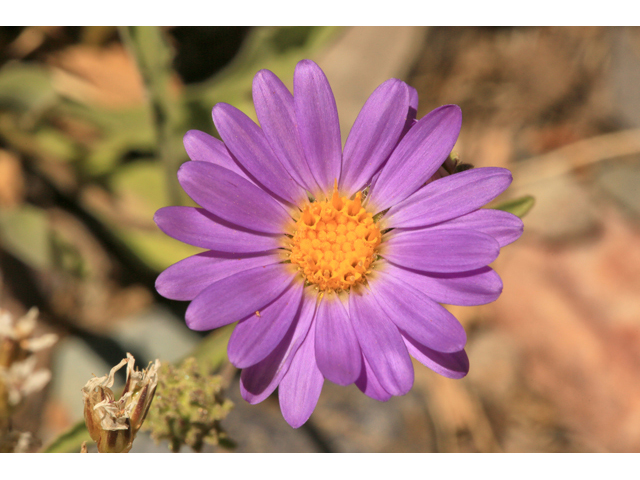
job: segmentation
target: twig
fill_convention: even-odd
[[[172,141],[175,134],[179,115],[178,104],[171,101],[169,91],[172,74],[172,67],[173,53],[159,27],[151,27],[147,26],[135,27],[120,27],[121,36],[136,60],[147,91],[157,135],[158,152],[161,160],[165,167],[167,191],[171,203],[176,205],[180,204],[180,192],[176,178],[179,157],[174,150]]]
[[[573,143],[546,154],[529,158],[514,165],[517,173],[514,177],[513,188],[525,186],[565,174],[577,169],[602,161],[634,154],[640,153],[640,129],[633,129],[601,135]]]

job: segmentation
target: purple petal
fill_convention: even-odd
[[[213,119],[220,136],[242,166],[263,186],[278,197],[295,205],[306,198],[305,190],[293,179],[274,154],[263,132],[251,119],[238,109],[225,103],[218,103],[213,109]]]
[[[316,363],[315,352],[315,329],[312,325],[304,341],[296,353],[290,366],[279,385],[279,398],[280,406],[284,419],[294,428],[298,428],[308,420],[318,401],[324,381],[323,376]]]
[[[314,194],[319,192],[317,184],[307,164],[298,131],[293,95],[289,91],[276,75],[267,70],[261,70],[255,76],[253,82],[253,98],[257,116],[264,133],[273,151],[285,168],[298,183]]]
[[[333,189],[334,182],[340,179],[342,149],[338,114],[335,100],[328,81],[321,69],[313,62],[309,60],[302,60],[296,66],[294,76],[294,104],[299,133],[303,148],[310,170],[321,189],[328,196]]]
[[[230,362],[238,368],[245,368],[254,365],[268,356],[275,349],[286,334],[301,306],[302,293],[304,286],[303,282],[293,282],[290,288],[274,301],[238,323],[231,336],[228,345],[228,355]]]
[[[487,167],[469,170],[439,179],[422,188],[408,198],[392,207],[385,216],[386,225],[391,228],[413,228],[436,224],[469,213],[483,206],[501,194],[510,184],[512,180],[511,172],[507,169],[494,167]]]
[[[192,300],[210,284],[234,274],[249,269],[281,262],[283,259],[281,253],[250,256],[246,254],[230,254],[208,251],[191,256],[180,261],[164,270],[157,278],[155,284],[156,289],[163,297],[175,300]]]
[[[204,162],[197,162],[191,161],[183,164],[178,171],[178,179],[185,192],[197,203],[210,212],[228,222],[248,229],[265,233],[278,234],[287,231],[287,226],[291,221],[290,216],[281,204],[265,191],[236,174],[219,166]]]
[[[269,396],[276,388],[288,370],[294,356],[307,334],[314,318],[316,305],[316,300],[315,296],[303,296],[301,308],[285,336],[278,346],[264,359],[256,364],[242,370],[240,381],[240,389],[242,397],[250,404],[256,404],[261,402]]]
[[[363,355],[362,360],[363,363],[360,376],[355,383],[358,388],[366,395],[376,400],[386,402],[393,396],[383,388],[373,372],[366,358]]]
[[[503,211],[491,209],[481,209],[432,227],[433,229],[448,228],[458,228],[462,229],[475,230],[489,235],[496,239],[501,248],[517,240],[523,234],[523,223],[521,219],[511,213]]]
[[[385,165],[370,192],[369,201],[375,208],[377,212],[382,211],[402,201],[421,187],[442,164],[451,151],[457,139],[460,130],[462,118],[460,108],[456,105],[446,105],[434,110],[417,122],[400,142]]]
[[[251,269],[240,272],[215,282],[202,291],[190,304],[186,312],[186,322],[188,327],[194,330],[211,330],[238,321],[259,310],[273,301],[284,291],[295,278],[295,274],[287,264],[276,264]]]
[[[502,292],[502,282],[497,273],[488,266],[474,271],[450,273],[431,273],[415,271],[399,267],[389,263],[379,266],[382,273],[396,277],[413,286],[437,302],[454,305],[469,306],[483,305],[495,301]]]
[[[435,372],[446,377],[454,379],[460,379],[467,375],[469,368],[469,361],[466,352],[463,350],[457,352],[445,353],[434,351],[405,335],[403,335],[403,339],[409,352],[415,359]]]
[[[238,253],[261,252],[280,248],[280,236],[264,235],[234,226],[214,216],[202,208],[171,206],[159,209],[154,216],[154,220],[162,232],[171,237],[187,244],[222,252]]]
[[[381,274],[370,282],[370,287],[377,300],[391,320],[399,329],[423,344],[435,350],[443,352],[454,352],[463,349],[466,342],[466,334],[463,327],[454,316],[443,307],[429,298],[427,294],[392,276]]]
[[[399,331],[377,302],[373,294],[363,288],[358,292],[351,291],[349,304],[350,316],[364,356],[368,361],[372,371],[383,389],[392,395],[404,395],[410,390],[413,384],[414,376],[412,363]]]
[[[325,294],[320,303],[316,317],[316,334],[315,338],[317,363],[320,370],[327,379],[339,385],[348,385],[354,382],[358,378],[361,368],[361,350],[348,313],[340,298],[334,294]]]
[[[500,249],[497,241],[492,237],[486,234],[470,230],[452,229],[423,229],[412,231],[399,231],[395,230],[387,242],[387,246],[383,253],[383,257],[389,261],[404,267],[431,272],[462,272],[476,269],[486,266],[497,258]]]
[[[186,151],[191,160],[209,162],[230,170],[248,180],[250,180],[245,173],[235,161],[226,147],[223,142],[212,136],[198,130],[190,130],[184,135],[183,142]]]
[[[340,187],[344,188],[348,197],[365,187],[382,164],[389,156],[397,144],[407,119],[409,108],[410,95],[408,86],[402,81],[395,79],[390,79],[383,83],[373,92],[364,105],[352,127],[346,142],[343,155],[342,175],[340,181]]]

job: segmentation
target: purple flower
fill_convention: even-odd
[[[480,208],[504,191],[513,179],[508,169],[479,168],[432,180],[455,144],[461,125],[461,110],[453,104],[440,107],[416,122],[417,91],[398,79],[390,79],[378,87],[365,103],[342,150],[336,103],[325,75],[315,63],[303,59],[295,68],[293,96],[273,73],[262,69],[253,80],[253,98],[261,128],[233,106],[221,103],[213,107],[213,121],[224,143],[202,132],[189,130],[183,141],[191,160],[181,166],[177,176],[186,193],[203,208],[167,207],[156,212],[155,221],[168,236],[211,251],[189,257],[168,268],[157,279],[156,290],[167,298],[190,301],[185,322],[193,330],[210,330],[238,321],[228,345],[229,360],[242,371],[240,393],[251,404],[260,403],[278,387],[283,418],[295,428],[305,423],[314,409],[325,378],[339,385],[356,384],[366,395],[381,401],[409,392],[415,378],[410,355],[439,374],[452,378],[464,378],[469,368],[464,327],[440,304],[479,305],[495,301],[503,290],[500,278],[490,267],[501,247],[515,241],[522,233],[522,222],[511,213]]]

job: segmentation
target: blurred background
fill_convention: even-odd
[[[11,419],[14,429],[31,432],[45,448],[67,431],[68,443],[55,449],[78,451],[83,407],[80,389],[93,375],[102,376],[130,351],[142,367],[155,358],[173,363],[195,352],[223,375],[229,385],[226,396],[236,404],[222,424],[240,452],[503,452],[640,451],[640,28],[215,27],[117,29],[113,27],[1,27],[0,32],[0,307],[18,318],[34,305],[40,310],[37,334],[56,333],[60,339],[54,347],[37,353],[38,367],[52,371],[47,387],[26,397]],[[276,395],[253,407],[240,398],[236,372],[225,363],[226,330],[206,337],[186,329],[183,318],[188,303],[167,301],[154,292],[155,276],[170,264],[199,251],[163,235],[152,221],[154,211],[166,205],[191,204],[177,184],[175,172],[187,158],[181,143],[185,131],[196,128],[215,135],[210,113],[215,102],[229,102],[255,118],[251,97],[251,80],[258,69],[271,69],[291,88],[295,63],[304,58],[313,59],[324,69],[336,97],[344,140],[364,101],[379,84],[391,77],[403,79],[420,92],[419,118],[439,105],[455,103],[463,109],[463,128],[455,149],[464,163],[511,168],[515,182],[500,201],[532,194],[537,203],[525,217],[525,233],[519,241],[505,248],[494,266],[504,281],[504,292],[496,303],[478,307],[450,307],[468,331],[469,376],[459,381],[442,378],[416,362],[415,386],[410,393],[381,404],[362,395],[355,386],[339,387],[327,382],[309,423],[295,431],[281,418]],[[168,451],[140,432],[132,451]]]

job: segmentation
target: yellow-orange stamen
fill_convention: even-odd
[[[381,242],[381,232],[379,226],[373,221],[373,215],[362,206],[362,192],[358,192],[352,200],[339,195],[336,184],[331,198],[310,203],[305,206],[296,224],[291,245],[290,263],[298,266],[299,270],[307,281],[322,291],[329,290],[346,290],[366,279],[376,255],[376,249]]]

